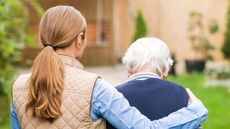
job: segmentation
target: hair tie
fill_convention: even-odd
[[[49,46],[53,48],[54,48],[52,44],[46,44],[45,47]]]

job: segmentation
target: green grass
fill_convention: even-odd
[[[169,79],[170,80],[174,82],[176,82],[186,87],[190,88],[197,97],[202,100],[202,101],[207,108],[209,112],[208,115],[208,117],[203,126],[204,129],[230,129],[230,121],[229,123],[230,115],[230,93],[228,93],[226,89],[222,87],[215,87],[210,88],[204,87],[204,77],[202,74],[194,73],[192,74],[175,77],[176,76],[170,76]]]
[[[186,87],[190,88],[197,97],[202,100],[202,101],[208,109],[209,112],[208,119],[204,122],[203,127],[205,129],[230,129],[230,121],[229,123],[230,115],[230,93],[228,93],[226,89],[221,87],[212,88],[208,88],[204,87],[204,77],[202,74],[194,73],[193,74],[189,74],[177,76],[170,76],[169,79],[170,80],[174,82],[178,83]],[[9,120],[2,125],[0,125],[0,129],[10,129],[10,127]],[[6,118],[9,119],[9,118],[10,117]]]
[[[5,123],[2,125],[0,125],[0,129],[10,129],[10,123],[8,122],[6,123]]]
[[[10,117],[9,111],[10,113],[9,109],[10,111],[9,104],[9,97],[5,96],[0,96],[0,114],[2,119],[1,120],[0,125],[0,129],[10,129],[10,124],[9,124],[10,119],[9,115]]]

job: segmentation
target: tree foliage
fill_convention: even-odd
[[[17,64],[20,60],[21,55],[20,54],[20,50],[25,47],[25,44],[28,43],[28,39],[34,36],[32,35],[27,33],[28,27],[27,28],[28,22],[28,18],[27,14],[28,10],[26,10],[22,2],[24,2],[21,0],[0,0],[0,53],[0,95],[4,95],[5,93],[5,87],[9,86],[12,82],[12,77],[16,70],[15,68],[15,64]],[[36,10],[38,14],[42,13],[41,7],[39,7],[38,3],[37,5],[35,0],[30,0],[32,1],[29,1],[32,7]]]
[[[13,70],[12,64],[13,64],[19,60],[20,54],[19,50],[23,47],[23,43],[25,38],[25,33],[26,21],[25,14],[23,9],[22,4],[19,0],[1,0],[0,5],[0,56],[0,95],[5,93],[4,92],[4,86],[7,86],[9,81],[8,80],[12,77],[14,69]]]
[[[137,16],[135,22],[135,31],[133,36],[132,41],[133,42],[139,38],[144,37],[145,37],[147,33],[147,29],[146,24],[142,13],[140,10],[137,12]]]
[[[224,46],[223,44],[222,51],[223,53],[226,58],[230,58],[230,4],[228,8],[227,19],[227,23],[225,35],[224,42]]]

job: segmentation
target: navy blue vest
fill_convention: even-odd
[[[131,106],[135,106],[140,112],[146,116],[151,120],[155,120],[166,116],[173,112],[178,110],[182,108],[183,107],[187,106],[189,97],[185,89],[177,84],[168,81],[155,78],[149,78],[145,80],[133,80],[125,83],[117,87],[117,90],[120,91],[129,102]],[[115,129],[115,127],[114,127],[107,122],[107,129]]]

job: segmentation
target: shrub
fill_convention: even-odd
[[[209,30],[207,31],[210,36],[212,36],[218,32],[219,31],[219,27],[216,20],[214,19],[207,20],[209,21],[209,24],[205,24],[203,15],[199,12],[194,11],[192,12],[191,12],[189,16],[190,16],[188,31],[189,33],[189,38],[192,44],[193,51],[196,53],[196,58],[204,60],[211,59],[213,59],[211,55],[210,51],[214,49],[214,47],[210,41],[207,34],[205,32],[207,28]]]
[[[224,55],[226,58],[230,58],[230,4],[228,8],[227,18],[227,22],[225,35],[224,42],[222,49],[222,51]]]
[[[144,20],[144,18],[142,12],[140,10],[137,12],[137,16],[135,22],[135,30],[134,34],[132,38],[132,42],[133,42],[139,38],[144,37],[145,37],[147,33],[147,29],[146,24]]]
[[[11,79],[14,70],[12,66],[12,65],[20,60],[20,48],[22,48],[25,37],[26,19],[22,4],[19,0],[1,0],[0,5],[0,45],[0,63],[0,95],[5,94],[4,91],[4,87],[7,86],[8,80]]]
[[[27,29],[28,20],[27,13],[25,12],[29,12],[24,7],[22,3],[22,0],[0,0],[0,55],[0,106],[0,124],[5,123],[6,123],[9,117],[9,105],[10,99],[9,101],[10,88],[13,82],[12,81],[13,76],[17,70],[16,66],[20,60],[21,54],[20,56],[20,51],[33,37],[33,35],[27,33],[28,27]],[[42,13],[42,11],[40,7],[36,2],[35,0],[31,0],[29,1],[28,1],[33,8],[38,14]]]

